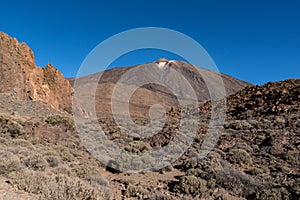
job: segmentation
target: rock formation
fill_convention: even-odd
[[[0,93],[7,93],[15,98],[19,100],[25,100],[42,101],[62,111],[70,112],[71,108],[72,94],[73,90],[68,81],[63,77],[62,73],[50,64],[43,68],[36,66],[32,50],[24,43],[20,43],[15,39],[4,33],[0,32]]]

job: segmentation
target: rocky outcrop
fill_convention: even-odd
[[[0,32],[0,93],[7,93],[19,100],[26,100],[41,101],[50,105],[59,110],[70,112],[71,108],[72,95],[73,91],[68,81],[64,77],[60,71],[56,69],[53,65],[49,64],[44,68],[36,66],[32,50],[24,43],[19,43],[15,38],[11,38],[9,35]]]

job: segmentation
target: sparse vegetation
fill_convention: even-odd
[[[174,192],[182,193],[187,194],[194,196],[200,195],[200,194],[204,193],[207,189],[207,181],[203,179],[199,178],[195,176],[184,176],[180,178],[178,184],[176,184],[174,188]]]
[[[14,155],[10,152],[2,150],[0,150],[0,175],[7,175],[11,172],[20,170],[22,167],[20,161],[17,156]]]
[[[23,128],[19,123],[14,120],[9,116],[4,114],[1,114],[0,117],[0,133],[1,135],[10,136],[15,138],[22,134],[24,130],[23,129]]]
[[[148,143],[141,141],[132,141],[134,142],[130,142],[127,146],[126,145],[124,149],[129,152],[136,153],[143,153],[151,150],[152,149],[151,147]]]
[[[109,167],[105,170],[103,165],[89,154],[81,140],[75,132],[74,120],[67,114],[58,112],[45,105],[41,106],[38,102],[23,103],[7,98],[0,98],[1,103],[1,112],[6,109],[6,105],[13,105],[13,109],[4,112],[13,114],[0,114],[0,180],[11,187],[16,191],[22,190],[40,196],[40,199],[109,199],[108,188],[112,188],[111,194],[121,199],[146,199],[150,200],[201,199],[239,200],[252,199],[262,200],[283,199],[300,199],[299,140],[298,136],[300,124],[299,99],[299,81],[291,80],[286,82],[270,83],[264,86],[250,87],[228,98],[226,123],[216,141],[205,133],[210,128],[211,106],[210,102],[199,105],[200,115],[199,121],[191,120],[186,122],[188,126],[198,126],[198,132],[193,143],[186,152],[182,152],[181,145],[183,141],[177,140],[175,145],[168,146],[169,142],[173,140],[180,126],[180,109],[173,108],[160,132],[148,138],[138,138],[124,133],[125,128],[117,126],[112,118],[102,119],[106,123],[103,128],[108,139],[114,142],[123,150],[117,158],[111,158]],[[161,169],[156,168],[160,161],[155,162],[149,153],[165,146],[168,152],[177,152],[182,156],[166,167]],[[102,137],[97,137],[99,130],[82,120],[82,127],[87,129],[87,133],[92,134],[96,139],[93,144],[100,144]],[[208,144],[215,148],[199,160],[201,155]],[[146,125],[149,121],[142,119],[134,120],[141,125]],[[139,173],[123,173],[122,170],[143,170]],[[189,129],[182,132],[188,135]],[[188,111],[193,114],[193,107]],[[14,111],[20,109],[20,113]]]
[[[45,122],[54,126],[61,126],[65,128],[65,130],[75,130],[76,127],[75,126],[74,120],[67,116],[58,114],[54,114],[56,115],[49,115],[45,120]]]
[[[14,184],[20,189],[34,194],[38,194],[42,195],[43,199],[55,200],[59,200],[63,199],[68,200],[88,200],[109,199],[109,193],[106,187],[98,185],[97,187],[93,187],[87,183],[75,177],[69,177],[65,175],[48,175],[43,172],[36,172],[28,170],[25,170],[20,172],[16,173],[12,179],[13,184]]]
[[[249,153],[243,149],[231,149],[228,154],[228,159],[231,163],[238,164],[243,164],[241,163],[251,165],[252,163],[252,159]]]

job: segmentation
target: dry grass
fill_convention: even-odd
[[[20,189],[30,193],[42,195],[42,199],[49,200],[102,200],[109,199],[109,193],[106,187],[98,185],[99,186],[92,186],[89,184],[76,177],[69,177],[65,175],[48,175],[43,172],[36,172],[29,170],[24,170],[15,174],[12,178],[12,182]]]

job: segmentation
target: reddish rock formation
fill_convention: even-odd
[[[16,39],[11,37],[4,33],[0,32],[0,93],[7,93],[19,100],[31,100],[44,102],[56,108],[57,109],[70,112],[71,108],[72,94],[73,90],[68,81],[63,77],[62,73],[50,64],[43,68],[36,66],[33,53],[29,47],[24,43],[19,43]]]

